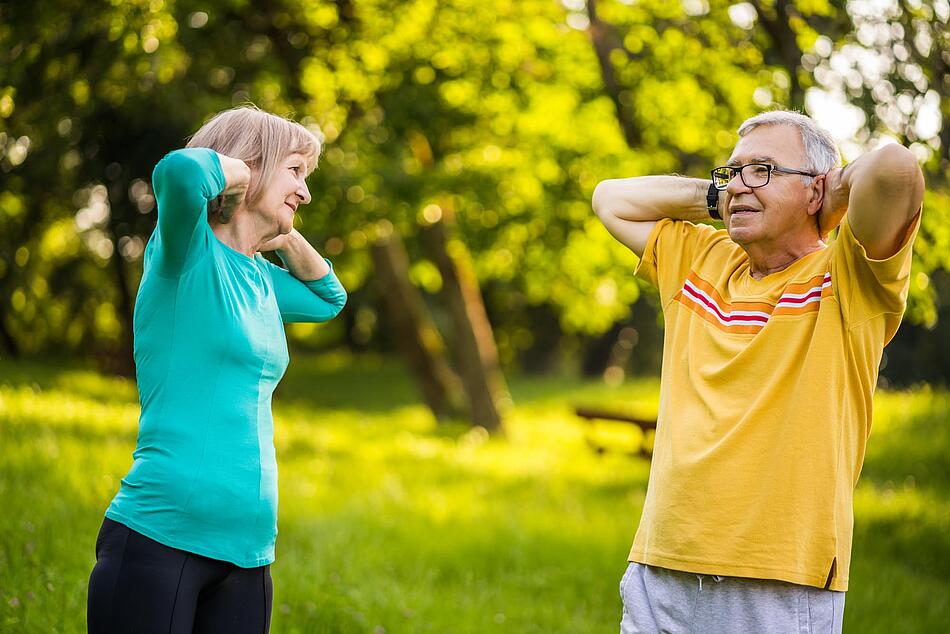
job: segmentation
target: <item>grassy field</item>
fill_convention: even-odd
[[[275,584],[273,632],[516,632],[617,632],[620,615],[618,586],[643,500],[650,465],[642,459],[592,453],[571,407],[579,403],[618,406],[655,414],[657,380],[629,382],[617,388],[569,379],[512,379],[515,406],[505,439],[494,439],[461,426],[435,427],[400,366],[371,358],[328,357],[317,359],[295,358],[274,402],[281,496]],[[131,463],[138,409],[134,384],[73,366],[0,363],[0,632],[84,632],[86,585],[101,515]],[[950,632],[950,394],[926,389],[879,394],[863,477],[855,498],[855,541],[845,632]]]

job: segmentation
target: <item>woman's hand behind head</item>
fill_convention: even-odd
[[[225,189],[214,201],[209,202],[209,212],[217,222],[225,223],[229,222],[234,213],[244,201],[250,184],[251,176],[251,168],[243,161],[217,153],[225,179]]]

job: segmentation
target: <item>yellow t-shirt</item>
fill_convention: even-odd
[[[786,269],[757,281],[751,276],[748,256],[722,229],[663,219],[654,228],[636,273],[659,288],[665,320],[660,406],[650,479],[642,516],[629,560],[687,572],[779,580],[842,591],[847,590],[853,525],[852,496],[862,465],[872,417],[872,398],[883,348],[895,334],[906,305],[915,221],[900,252],[885,260],[870,260],[845,221],[831,246],[805,256]]]

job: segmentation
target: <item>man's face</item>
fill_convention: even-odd
[[[813,199],[816,184],[806,185],[800,176],[773,171],[767,185],[753,189],[744,184],[738,174],[731,180],[725,192],[724,222],[730,236],[735,242],[744,247],[758,243],[775,246],[792,243],[817,233],[816,217],[809,214],[809,204]],[[736,167],[751,163],[765,163],[807,172],[804,148],[799,130],[790,126],[775,125],[758,127],[739,140],[727,164]]]

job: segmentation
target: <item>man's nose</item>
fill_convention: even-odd
[[[728,184],[726,190],[730,195],[735,196],[741,193],[748,193],[752,192],[752,188],[748,187],[742,180],[739,172],[736,172]]]

